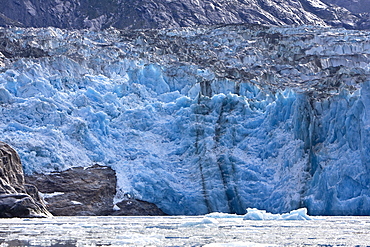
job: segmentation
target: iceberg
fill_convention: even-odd
[[[370,44],[368,32],[305,26],[301,27],[275,27],[240,25],[152,30],[117,30],[113,28],[97,32],[82,30],[63,30],[55,28],[0,28],[1,52],[5,57],[0,68],[0,129],[3,141],[9,143],[18,151],[27,174],[60,171],[75,166],[88,167],[95,163],[111,167],[117,173],[117,191],[115,204],[128,196],[153,203],[169,215],[197,215],[215,212],[244,215],[247,208],[258,208],[281,214],[303,207],[307,208],[309,215],[370,215],[370,75]]]
[[[312,218],[311,217],[307,215],[307,209],[305,208],[294,210],[288,213],[282,214],[275,214],[269,213],[264,210],[260,210],[253,208],[248,208],[247,210],[247,214],[242,218],[245,220],[312,220]]]
[[[215,212],[208,214],[205,215],[205,217],[215,219],[228,219],[232,220],[233,219],[256,220],[312,220],[312,216],[311,218],[307,213],[307,209],[305,208],[301,208],[296,210],[292,210],[291,212],[280,214],[276,214],[270,213],[265,210],[261,210],[254,208],[248,208],[246,209],[247,213],[243,215],[231,214],[225,213]]]

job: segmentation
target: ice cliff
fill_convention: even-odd
[[[126,197],[132,197],[157,204],[166,214],[205,214],[214,211],[245,214],[246,208],[259,208],[275,213],[287,212],[300,207],[307,207],[310,215],[362,215],[370,213],[370,90],[369,64],[370,42],[368,32],[314,27],[267,27],[252,25],[228,25],[193,28],[123,31],[112,29],[99,32],[85,31],[66,31],[54,28],[36,29],[0,29],[0,50],[3,55],[0,59],[0,101],[2,141],[9,143],[19,152],[26,173],[46,173],[75,166],[89,166],[95,163],[111,166],[117,173],[118,184],[116,201]]]

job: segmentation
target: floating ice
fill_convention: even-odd
[[[218,221],[216,219],[208,218],[204,218],[194,221],[187,221],[181,224],[180,223],[180,227],[195,227],[199,228],[210,227],[216,227],[218,225]]]
[[[294,210],[289,213],[283,214],[275,214],[269,213],[264,210],[260,210],[253,208],[248,208],[247,210],[247,214],[242,218],[245,220],[311,220],[312,218],[307,215],[307,209],[305,208],[297,209],[299,210]]]
[[[280,245],[270,244],[265,244],[250,242],[230,242],[226,243],[215,243],[203,245],[203,247],[275,247]]]
[[[217,219],[218,224],[203,224],[203,228],[198,225],[189,225],[189,227],[180,227],[187,222],[200,222],[201,218],[192,216],[138,217],[114,217],[110,216],[98,217],[82,216],[78,217],[56,217],[45,219],[22,219],[18,218],[6,219],[0,219],[1,247],[10,246],[276,246],[301,246],[305,245],[314,246],[328,245],[335,246],[368,246],[370,239],[369,231],[370,222],[368,217],[319,217],[326,220],[318,220],[310,221],[308,225],[306,221],[245,221],[241,219]]]
[[[204,216],[208,218],[221,219],[239,219],[241,218],[245,220],[311,220],[311,217],[307,215],[307,209],[303,208],[291,211],[290,213],[280,214],[275,214],[269,213],[264,210],[259,210],[255,208],[248,208],[246,214],[244,215],[240,215],[224,213],[217,213],[219,212],[211,213]]]
[[[216,218],[214,219],[221,218],[241,218],[245,217],[243,215],[231,214],[226,213],[214,212],[215,213],[206,214],[205,217]]]

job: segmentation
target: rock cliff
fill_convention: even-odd
[[[23,171],[20,159],[15,150],[8,145],[0,141],[0,217],[42,217],[51,216],[51,214],[47,211],[43,202],[38,195],[36,187],[24,183],[24,178]]]

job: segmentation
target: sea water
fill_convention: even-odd
[[[30,219],[0,219],[0,247],[15,246],[204,246],[208,247],[215,246],[370,246],[370,217],[311,217],[313,220],[246,220],[239,216],[219,217],[207,215],[203,216],[127,217],[61,217]]]

